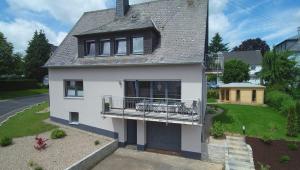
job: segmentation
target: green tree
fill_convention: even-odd
[[[9,75],[13,74],[14,70],[14,64],[13,49],[13,45],[7,41],[5,36],[0,31],[0,76],[3,75]]]
[[[219,33],[216,33],[215,36],[214,36],[209,44],[209,45],[208,49],[210,53],[215,53],[224,51],[228,51],[229,50],[227,46],[228,46],[228,43],[223,43],[223,40]]]
[[[300,101],[297,101],[296,106],[297,122],[298,133],[299,131],[300,133]]]
[[[233,48],[233,51],[241,51],[256,50],[260,50],[263,56],[266,52],[270,51],[270,47],[269,46],[266,42],[266,41],[261,40],[260,38],[255,38],[257,39],[250,39],[243,41],[240,45]]]
[[[29,42],[28,47],[26,51],[27,54],[25,58],[25,73],[26,77],[33,79],[35,79],[41,81],[46,74],[47,76],[47,69],[42,67],[49,58],[50,57],[51,49],[50,44],[49,44],[45,34],[41,29],[38,33],[36,30],[31,41]]]
[[[24,64],[25,64],[23,59],[23,55],[20,53],[15,53],[14,56],[14,64],[15,62],[14,67],[15,67],[14,69],[14,73],[17,75],[24,75]]]
[[[262,70],[260,74],[261,77],[265,82],[268,86],[274,87],[280,90],[284,90],[287,91],[291,90],[289,88],[293,87],[295,83],[297,75],[298,69],[297,71],[296,63],[295,61],[290,59],[289,56],[292,54],[289,52],[277,52],[273,50],[274,51],[268,52],[266,53],[263,58],[262,66]]]
[[[225,61],[224,67],[224,71],[222,79],[224,83],[239,82],[247,81],[250,79],[249,72],[249,65],[245,63],[240,60],[231,60],[226,62]]]

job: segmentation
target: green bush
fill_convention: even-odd
[[[288,109],[292,106],[295,106],[295,102],[291,96],[283,92],[276,90],[268,90],[266,93],[265,102],[270,106],[282,112],[282,113],[286,113]]]
[[[100,144],[99,140],[97,140],[94,142],[95,145],[99,145]]]
[[[270,170],[271,166],[266,164],[264,164],[260,162],[258,162],[260,169],[258,170]]]
[[[207,94],[207,98],[219,99],[217,98],[219,98],[219,94],[218,90],[208,90]]]
[[[23,79],[25,80],[1,80],[0,83],[0,87],[1,91],[8,91],[21,90],[32,89],[39,88],[39,86],[38,81],[34,80],[29,80]]]
[[[290,106],[292,107],[288,108],[287,113],[288,117],[287,118],[287,135],[292,137],[296,137],[298,132],[297,122],[297,118],[296,109],[294,106]]]
[[[217,121],[213,123],[213,126],[210,131],[212,136],[215,138],[220,138],[224,136],[224,128],[221,122],[219,121]]]
[[[299,133],[300,131],[300,101],[297,101],[296,106],[297,120],[297,127]]]
[[[284,155],[280,157],[280,163],[286,163],[290,161],[290,157],[288,155]]]
[[[56,129],[52,131],[51,134],[51,139],[57,139],[65,137],[66,135],[65,131],[64,131],[60,129]]]
[[[293,151],[294,151],[298,150],[299,146],[295,143],[289,143],[288,146],[289,149]]]
[[[271,136],[269,135],[264,135],[261,139],[264,143],[270,145],[272,143]]]
[[[207,108],[207,113],[210,114],[215,114],[216,112],[217,111],[213,108]]]
[[[3,147],[7,146],[12,144],[12,138],[10,137],[2,137],[0,140],[0,145]]]
[[[33,169],[36,170],[42,170],[44,169],[40,166],[37,166]]]

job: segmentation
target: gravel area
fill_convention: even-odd
[[[103,136],[98,135],[83,131],[73,128],[61,125],[59,125],[61,129],[65,130],[67,134],[66,138],[53,140],[49,138],[51,132],[44,132],[38,136],[50,139],[47,141],[48,146],[46,150],[38,151],[33,147],[35,143],[35,136],[31,136],[19,138],[16,138],[13,140],[14,144],[10,146],[6,147],[0,147],[0,169],[18,169],[20,170],[31,169],[28,164],[29,161],[32,161],[45,169],[64,169],[86,156],[107,143],[112,140]],[[95,145],[93,141],[97,140],[101,143],[99,145]]]

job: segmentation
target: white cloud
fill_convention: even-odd
[[[21,19],[17,19],[11,22],[6,22],[0,21],[0,29],[4,34],[7,37],[8,41],[13,43],[14,47],[14,51],[19,52],[23,52],[26,50],[28,43],[32,38],[34,31],[42,29],[45,33],[50,43],[57,45],[62,41],[67,34],[68,33],[62,32],[56,32],[41,23],[34,21],[29,21]]]
[[[71,0],[67,1],[55,0],[7,0],[8,3],[11,10],[16,11],[25,10],[23,11],[38,12],[44,12],[48,13],[56,19],[65,23],[71,24],[75,23],[84,12],[92,10],[97,10],[106,8],[106,3],[105,5],[106,0]]]

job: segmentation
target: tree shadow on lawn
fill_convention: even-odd
[[[222,114],[218,115],[213,118],[213,122],[219,121],[223,124],[231,124],[235,121],[234,120],[232,116],[227,114],[228,112],[228,110],[224,108],[221,107],[222,110],[223,108],[224,112]]]

